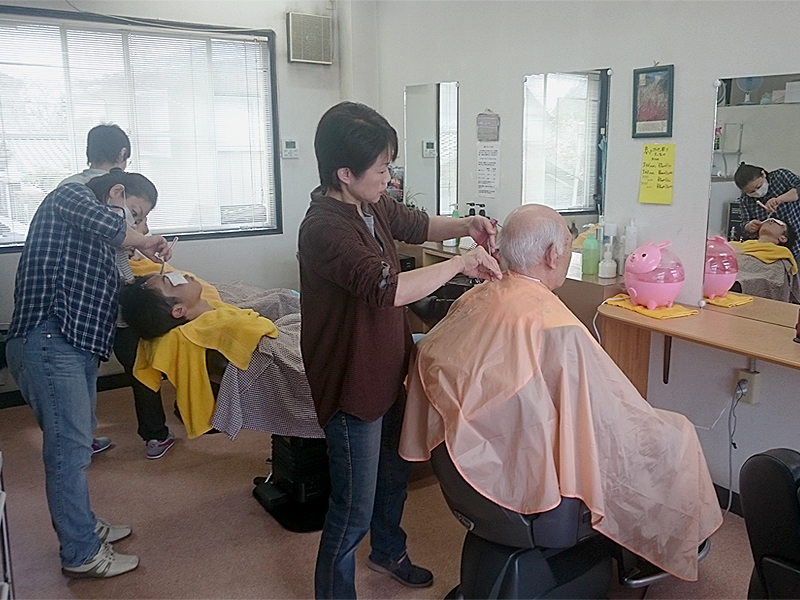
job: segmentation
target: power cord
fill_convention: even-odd
[[[596,309],[592,322],[592,324],[596,339],[602,345],[601,337],[598,330],[597,325],[597,318],[599,314],[598,310]],[[597,308],[599,308],[606,303],[614,297],[605,299]]]
[[[732,400],[731,408],[729,412],[728,421],[729,444],[728,448],[729,470],[728,500],[724,515],[727,515],[730,510],[732,505],[733,495],[732,485],[733,481],[733,468],[732,459],[733,449],[737,448],[736,444],[733,437],[735,432],[737,423],[735,411],[736,407],[741,399],[747,391],[747,380],[742,379],[737,382],[737,388],[738,396],[734,393],[735,400]]]

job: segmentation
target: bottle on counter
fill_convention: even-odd
[[[636,224],[634,219],[632,218],[625,229],[625,252],[626,258],[638,248],[638,240]]]
[[[617,264],[612,255],[612,245],[610,243],[605,246],[604,259],[598,264],[598,276],[601,278],[615,278],[617,275]]]
[[[595,237],[595,231],[589,231],[588,235],[583,245],[581,253],[582,255],[582,273],[585,275],[597,275],[599,266],[600,256],[599,243]]]
[[[453,238],[442,241],[443,246],[454,247],[458,247],[460,243],[460,238]],[[452,210],[451,217],[456,218],[460,217],[457,204],[453,203],[455,204],[451,204]]]

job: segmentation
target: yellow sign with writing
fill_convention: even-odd
[[[643,150],[643,157],[641,175],[639,199],[639,203],[662,204],[672,204],[674,170],[675,146],[672,142],[667,144],[645,144]]]

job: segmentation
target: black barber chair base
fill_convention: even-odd
[[[612,572],[611,556],[606,540],[599,535],[568,549],[517,548],[494,543],[468,532],[464,543],[461,566],[461,585],[452,597],[470,598],[508,598],[512,599],[545,598],[605,598],[610,587]]]
[[[448,505],[455,516],[468,530],[462,552],[460,590],[453,590],[452,597],[525,599],[530,598],[605,598],[609,589],[612,573],[612,545],[591,528],[591,514],[579,499],[563,498],[559,507],[540,514],[524,515],[503,508],[481,495],[465,481],[453,464],[446,447],[442,444],[432,451],[431,462]]]
[[[322,530],[328,507],[328,497],[320,498],[302,503],[292,501],[289,495],[266,478],[255,478],[254,483],[253,495],[268,513],[285,529],[292,532],[308,532]]]
[[[295,532],[308,532],[322,529],[327,511],[330,492],[330,479],[327,455],[326,440],[272,435],[272,472],[269,477],[257,477],[254,481],[253,495],[261,504],[285,529]]]

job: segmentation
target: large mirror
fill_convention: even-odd
[[[800,220],[791,216],[800,213],[800,205],[783,204],[772,214],[757,205],[788,191],[791,197],[792,183],[800,186],[800,153],[797,149],[797,142],[800,138],[800,74],[748,76],[718,80],[717,103],[711,176],[708,228],[709,237],[719,235],[734,243],[740,268],[736,288],[747,294],[800,303],[800,286],[790,258],[798,259],[798,245],[794,242]],[[743,211],[741,204],[742,192],[733,179],[741,162],[763,168],[767,178],[759,176],[743,190],[756,192],[765,180],[768,184],[766,194],[762,199],[748,197]],[[745,223],[750,217],[764,222],[770,215],[777,219],[762,226],[758,233],[745,232]],[[790,226],[785,241],[780,240],[784,221]]]
[[[458,82],[442,82],[433,84],[406,86],[404,96],[405,137],[404,142],[404,173],[398,175],[402,182],[402,197],[406,204],[422,209],[432,215],[450,215],[458,200]]]

